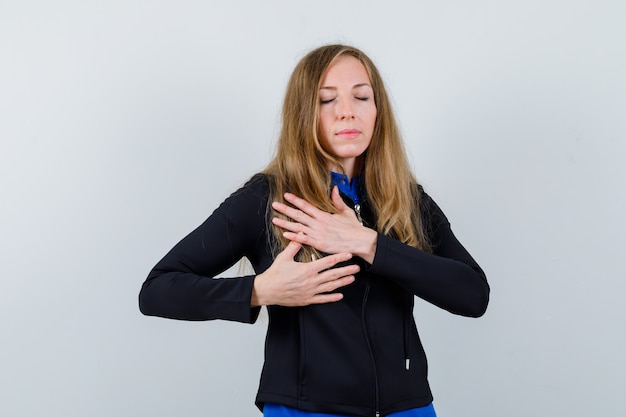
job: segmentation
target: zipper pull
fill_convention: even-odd
[[[355,204],[354,208],[357,218],[359,221],[362,226],[363,224],[363,220],[361,216],[360,210],[361,208],[360,204],[356,203],[358,204]]]
[[[410,360],[411,359],[407,358],[405,360],[405,369],[408,371],[410,367]]]

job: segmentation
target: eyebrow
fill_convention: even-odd
[[[371,85],[368,83],[360,83],[353,86],[352,89],[363,87],[368,87],[373,89]],[[337,87],[329,86],[323,86],[319,89],[324,90],[337,90]]]

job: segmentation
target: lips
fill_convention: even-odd
[[[357,129],[347,128],[349,129],[343,129],[336,133],[336,136],[346,139],[353,139],[360,135],[361,132]]]

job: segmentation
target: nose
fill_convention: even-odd
[[[344,100],[339,100],[337,108],[337,115],[339,119],[349,119],[354,118],[354,110],[353,105],[350,99],[342,99]]]

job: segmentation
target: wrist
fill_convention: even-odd
[[[378,234],[375,230],[363,227],[363,236],[359,239],[360,245],[359,250],[355,254],[363,259],[370,264],[372,264],[375,256],[377,244],[377,240]]]
[[[258,307],[263,306],[268,304],[265,300],[263,288],[263,274],[259,274],[254,278],[251,297],[251,301],[250,303],[251,307]]]

